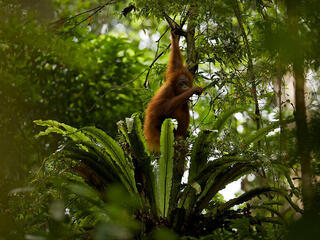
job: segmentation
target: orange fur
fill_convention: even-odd
[[[144,134],[150,151],[160,152],[160,141],[161,125],[166,118],[172,118],[176,119],[178,123],[178,127],[175,131],[175,137],[181,137],[185,138],[187,134],[190,120],[188,99],[190,98],[195,91],[192,87],[193,81],[193,76],[183,65],[183,61],[179,47],[179,41],[178,36],[172,33],[171,50],[170,58],[166,72],[166,81],[156,93],[147,106],[144,124]],[[186,91],[180,94],[177,93],[177,80],[180,75],[185,75],[189,82],[188,84],[190,88]]]

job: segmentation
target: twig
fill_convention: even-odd
[[[53,24],[69,22],[71,20],[76,18],[87,13],[89,13],[93,11],[94,12],[90,14],[79,22],[74,25],[68,32],[72,31],[75,28],[99,12],[104,8],[109,5],[113,4],[119,1],[123,1],[121,0],[111,0],[101,5],[86,11],[80,13],[66,19],[65,19],[61,22],[61,20],[56,21],[56,22],[50,24]]]
[[[73,202],[77,200],[79,197],[79,195],[77,195],[73,198],[66,204],[65,209],[69,208]]]
[[[212,107],[213,105],[216,100],[222,93],[221,91],[213,100],[211,97],[209,109],[206,115],[205,116],[197,126],[193,125],[195,126],[193,126],[194,128],[192,132],[192,133],[196,132],[194,131],[199,128],[204,122],[209,115],[210,111],[211,113]],[[197,100],[198,102],[199,97]],[[193,105],[192,108],[193,110]]]
[[[186,36],[186,32],[184,32],[182,28],[186,21],[187,20],[189,11],[187,13],[180,25],[175,22],[175,16],[174,19],[170,18],[163,10],[163,14],[171,29],[175,29],[175,30],[178,35],[181,35]],[[160,41],[165,34],[166,34],[169,29],[169,26],[165,31],[156,42],[157,42],[157,47],[154,60],[149,67],[148,70],[145,80],[144,85],[145,88],[147,88],[148,84],[148,77],[152,68],[155,63],[164,53],[166,51],[170,48],[171,44],[168,45],[165,51],[162,52],[158,55]]]
[[[177,35],[184,36],[185,36],[186,38],[187,34],[182,28],[182,24],[181,26],[177,23],[176,23],[174,19],[171,18],[163,11],[162,10],[164,17],[171,28],[173,30],[174,30]],[[184,20],[183,25],[185,22]],[[186,21],[186,18],[185,19]]]
[[[157,41],[156,39],[157,47],[155,55],[155,58],[153,62],[151,64],[148,69],[148,72],[146,76],[144,84],[143,84],[146,89],[148,85],[148,77],[150,73],[152,67],[157,60],[162,56],[164,52],[162,52],[158,57],[158,53],[160,46],[160,41],[167,32],[168,32],[169,28],[168,26],[167,28],[164,32],[159,38]],[[169,44],[169,45],[166,49],[165,51],[169,48],[171,44]]]
[[[73,26],[68,32],[70,32],[78,26],[84,22],[97,13],[103,9],[106,5],[103,5],[101,6],[96,10],[88,16]]]
[[[157,56],[156,57],[150,65],[148,69],[148,70],[144,84],[144,87],[147,88],[148,81],[148,77],[152,68],[155,63],[164,53],[166,51],[170,48],[171,44],[170,43],[164,51],[163,51]]]
[[[188,10],[185,16],[185,17],[180,24],[181,29],[182,29],[187,20],[189,16],[189,10]]]
[[[256,81],[253,66],[253,58],[251,52],[247,35],[248,35],[245,30],[244,27],[241,16],[241,13],[239,5],[238,0],[234,0],[234,12],[238,22],[246,50],[248,59],[248,71],[249,73],[252,86],[252,91],[255,105],[256,123],[257,131],[261,128],[260,120],[261,122],[261,117],[258,100],[257,93]],[[258,144],[258,148],[260,148],[261,144],[259,140]]]
[[[165,31],[159,38],[160,39],[156,40],[158,47],[159,45],[159,43],[162,38],[167,32],[169,30],[169,26]],[[158,51],[158,48],[157,49]]]
[[[92,9],[88,10],[87,10],[83,12],[80,13],[68,18],[58,20],[49,24],[49,25],[62,24],[66,22],[68,22],[73,19],[84,14],[91,12],[101,7],[102,6],[98,6]]]
[[[108,90],[108,92],[109,92],[123,88],[125,88],[125,86],[135,81],[136,80],[148,70],[149,69],[146,69],[140,73],[137,77],[129,81],[124,83],[119,86],[114,87]],[[89,109],[87,112],[88,113],[92,111],[96,105],[96,103],[94,103]],[[102,97],[103,99],[106,96],[107,92],[103,94]]]

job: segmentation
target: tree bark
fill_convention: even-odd
[[[309,213],[312,211],[313,199],[313,188],[311,158],[310,150],[309,135],[306,116],[305,95],[305,85],[304,62],[304,58],[302,48],[296,44],[292,44],[296,48],[291,50],[295,52],[295,54],[292,60],[293,72],[295,80],[295,98],[296,112],[295,116],[297,128],[298,157],[300,161],[301,165],[302,187],[302,195],[305,213]],[[286,4],[288,17],[289,30],[291,35],[291,39],[290,40],[294,43],[298,42],[299,44],[300,39],[298,31],[298,18],[297,7],[300,1],[298,0],[286,0]]]
[[[282,79],[283,81],[284,72],[282,68],[280,57],[279,58],[276,63],[276,66],[277,72],[275,85],[276,84],[278,88],[278,100],[279,110],[280,130],[279,153],[280,151],[279,159],[283,162],[287,160],[287,147],[286,128],[286,124],[283,123],[283,111],[284,109],[282,104],[283,98],[282,100],[283,90],[283,86]]]

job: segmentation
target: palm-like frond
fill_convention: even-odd
[[[208,161],[208,156],[211,151],[210,146],[212,143],[212,139],[213,131],[207,130],[205,130],[200,132],[194,144],[193,149],[191,154],[190,167],[189,171],[188,182],[191,182],[199,173],[201,169],[205,166],[206,166],[206,162]]]
[[[220,225],[229,221],[234,213],[238,219],[244,215],[231,209],[234,206],[248,201],[262,194],[274,192],[284,196],[296,211],[303,212],[300,208],[294,204],[285,191],[270,187],[257,188],[245,193],[240,196],[222,204],[216,204],[213,199],[226,185],[236,180],[242,176],[255,170],[260,167],[258,160],[245,157],[240,151],[250,149],[251,144],[260,140],[270,132],[279,126],[280,122],[276,122],[258,130],[244,139],[241,149],[231,153],[224,153],[217,157],[213,153],[214,145],[224,125],[232,114],[246,110],[246,107],[233,108],[221,115],[213,125],[212,130],[202,130],[194,142],[191,152],[188,182],[185,186],[181,184],[181,179],[188,149],[174,144],[173,124],[169,118],[162,123],[160,142],[161,155],[157,163],[152,163],[153,156],[148,152],[142,130],[141,122],[138,115],[132,117],[118,123],[119,130],[122,135],[121,145],[101,130],[94,127],[87,127],[79,129],[54,121],[34,121],[38,125],[46,127],[45,131],[39,133],[38,136],[46,135],[52,133],[57,133],[69,139],[61,150],[56,152],[55,157],[69,159],[79,164],[69,169],[83,177],[88,184],[99,190],[103,190],[111,184],[120,182],[129,193],[140,196],[140,209],[137,215],[141,214],[143,220],[147,214],[148,221],[157,226],[162,219],[175,230],[186,228],[191,225],[194,217],[213,225],[212,229],[217,229]],[[278,223],[276,218],[267,218],[263,219],[249,216],[250,222],[263,221]],[[262,205],[257,207],[264,207],[276,215],[279,214],[271,207]],[[201,213],[204,209],[210,212],[209,216]],[[284,125],[293,121],[285,120]],[[215,211],[210,210],[211,206],[215,206]]]
[[[125,158],[125,154],[117,142],[101,130],[94,127],[85,127],[80,130],[91,139],[99,147],[106,157],[106,160],[112,161],[113,166],[117,169],[119,169],[119,176],[124,177],[123,183],[128,187],[131,192],[137,193],[134,175],[133,165],[129,158]]]
[[[159,201],[160,212],[163,217],[167,217],[168,213],[172,183],[173,169],[173,161],[174,149],[173,145],[174,141],[173,130],[173,125],[170,119],[166,119],[162,125],[161,132],[160,145],[161,143],[160,151],[161,149],[161,155],[159,161],[158,185],[159,193],[158,195]]]
[[[207,207],[209,203],[216,194],[221,190],[228,184],[232,182],[237,180],[237,179],[255,169],[255,165],[245,164],[235,164],[219,172],[214,178],[210,178],[201,194],[197,203],[196,209],[199,211]]]
[[[76,129],[65,124],[50,120],[46,121],[35,121],[36,125],[45,126],[48,128],[43,132],[39,132],[38,136],[46,135],[54,132],[66,137],[70,138],[75,144],[76,142],[75,148],[71,149],[76,153],[80,153],[83,155],[84,151],[94,153],[98,158],[95,159],[97,163],[99,163],[112,174],[117,177],[130,193],[137,193],[133,172],[133,168],[130,164],[126,164],[126,160],[123,152],[121,148],[118,143],[106,134],[101,130],[91,127],[86,128],[82,130]],[[91,164],[93,164],[94,159],[92,159]],[[87,162],[89,162],[87,158]]]
[[[156,190],[155,175],[153,167],[151,163],[151,158],[149,153],[148,153],[144,137],[142,131],[142,127],[141,122],[139,116],[135,116],[129,119],[126,119],[126,123],[123,121],[118,122],[118,126],[122,134],[125,138],[129,145],[134,166],[135,170],[135,178],[137,183],[141,185],[142,190],[138,190],[145,196],[147,201],[151,208],[155,217],[158,213],[158,208],[156,204]]]
[[[230,200],[222,205],[218,208],[218,211],[222,212],[236,205],[242,204],[243,203],[249,200],[262,194],[264,194],[270,192],[279,192],[278,189],[277,189],[270,187],[263,187],[259,188],[256,188],[249,191],[236,198]]]

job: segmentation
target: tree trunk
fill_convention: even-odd
[[[297,133],[298,155],[301,165],[302,187],[302,195],[304,207],[306,213],[310,213],[312,211],[313,199],[313,195],[312,172],[309,136],[306,116],[305,95],[305,89],[304,58],[302,48],[297,44],[292,44],[296,48],[292,50],[295,54],[292,61],[293,65],[293,70],[295,81],[295,98],[296,112],[295,116],[297,128]],[[299,2],[298,0],[286,0],[287,14],[288,14],[289,30],[291,34],[291,40],[294,43],[299,42],[300,39],[298,31],[298,21],[297,6]]]

